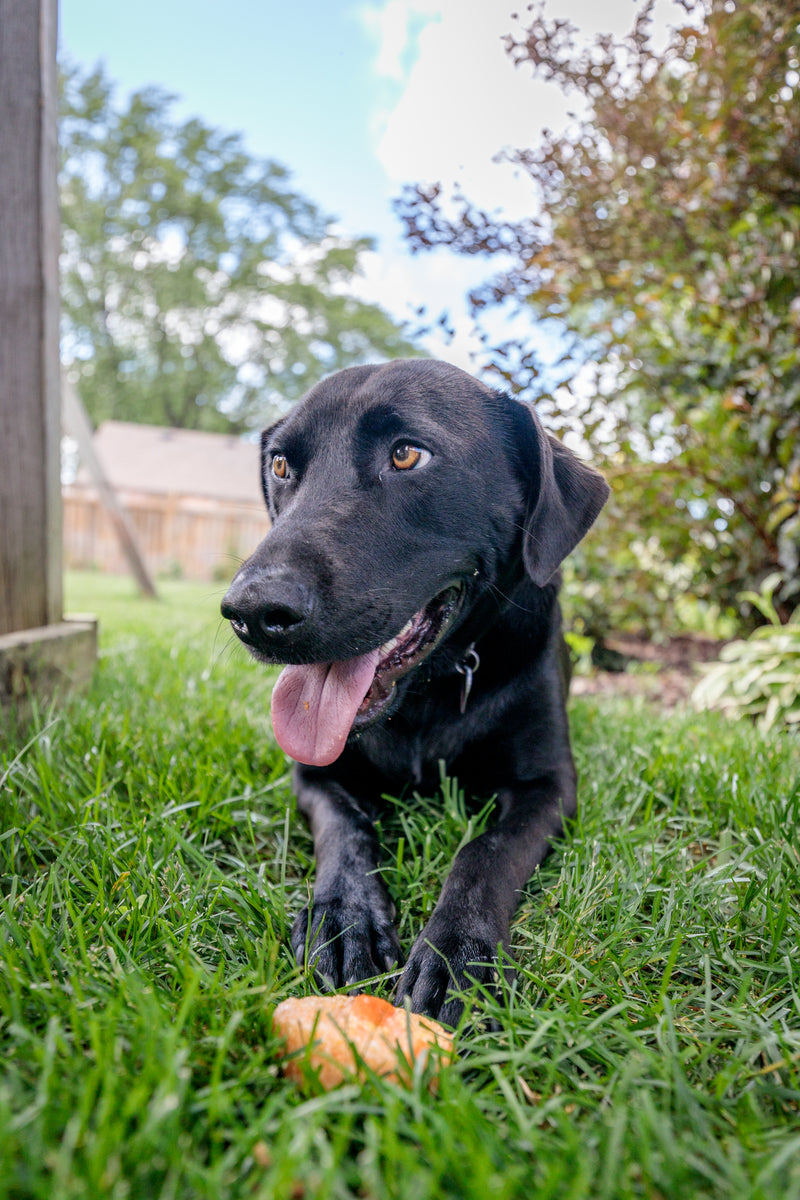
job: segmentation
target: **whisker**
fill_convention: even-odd
[[[495,593],[506,603],[522,612],[532,615],[536,612],[536,610],[520,604],[506,594],[492,581],[488,581],[488,586],[491,591]]]

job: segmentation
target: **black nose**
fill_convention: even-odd
[[[222,616],[229,620],[235,633],[249,645],[278,640],[297,630],[310,615],[312,607],[312,598],[307,586],[289,577],[260,574],[235,580],[221,603]]]

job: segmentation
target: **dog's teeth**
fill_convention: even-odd
[[[400,631],[396,636],[392,638],[381,646],[379,652],[382,657],[385,656],[395,649],[407,635],[411,633],[414,627],[415,619],[413,616]]]

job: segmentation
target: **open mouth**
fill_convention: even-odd
[[[463,597],[463,587],[456,583],[444,589],[408,621],[399,633],[377,648],[354,658],[335,662],[289,665],[284,668],[274,688],[272,698],[272,719],[275,736],[285,752],[298,761],[315,766],[327,765],[339,757],[351,733],[365,729],[387,711],[396,694],[396,684],[430,655],[446,634],[460,610]]]
[[[358,708],[352,727],[353,732],[365,728],[384,712],[393,698],[396,683],[427,658],[440,642],[450,627],[460,607],[462,589],[456,585],[444,590],[410,619],[399,633],[379,648],[377,665],[372,683]]]

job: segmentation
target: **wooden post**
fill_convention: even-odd
[[[157,591],[144,559],[131,521],[127,512],[120,503],[114,489],[94,448],[92,426],[84,405],[73,384],[66,378],[62,377],[62,390],[64,421],[65,429],[77,440],[81,461],[97,489],[99,501],[109,517],[123,554],[142,594],[150,598],[157,598]]]
[[[60,470],[59,323],[57,144],[56,0],[0,0],[0,700],[21,698],[23,691],[41,682],[46,694],[54,678],[71,674],[63,665],[64,647],[54,652],[59,630],[78,655],[93,655],[93,627],[82,632],[63,623]],[[63,664],[52,673],[45,664],[54,656]],[[48,630],[37,651],[35,631]],[[25,650],[21,658],[15,647],[16,633]]]

